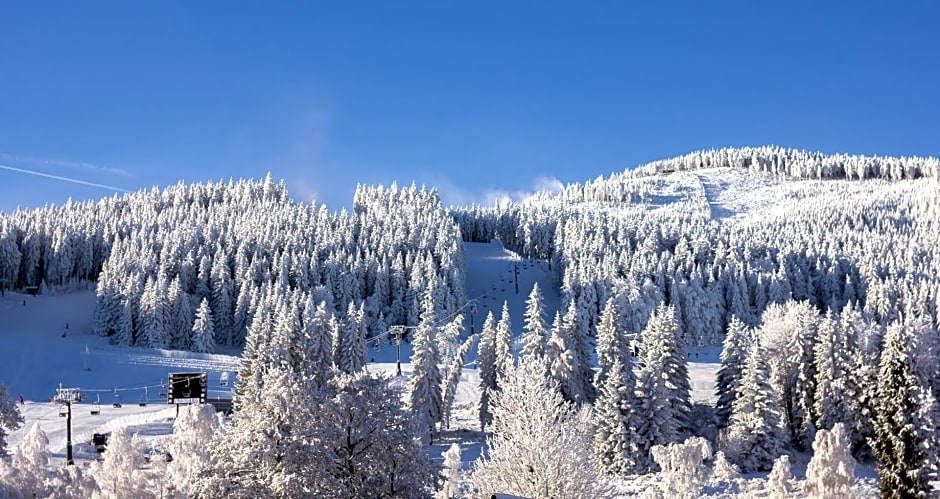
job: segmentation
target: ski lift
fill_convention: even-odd
[[[160,394],[159,393],[160,398],[167,398],[167,394],[166,385],[164,381],[161,381],[160,388],[161,389]]]
[[[229,373],[224,371],[221,375],[220,380],[220,386],[222,387],[226,387],[228,386],[229,378]]]
[[[114,389],[114,400],[113,405],[112,403],[113,408],[120,408],[123,406],[122,405],[119,401],[119,396],[118,391],[116,386]]]
[[[147,406],[148,396],[147,391],[147,387],[144,387],[144,393],[141,398],[139,402],[139,407],[143,407]]]
[[[100,395],[97,395],[96,401],[91,410],[90,409],[90,414],[94,416],[96,415],[100,415]]]

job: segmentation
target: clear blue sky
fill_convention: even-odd
[[[529,192],[540,178],[581,181],[657,159],[709,147],[773,144],[833,152],[940,156],[940,1],[787,2],[599,2],[497,1],[371,2],[25,2],[0,0],[0,165],[133,190],[178,182],[273,175],[284,179],[295,198],[321,200],[334,210],[350,204],[355,183],[422,183],[438,186],[446,203],[483,201],[494,192]],[[0,168],[0,210],[109,195],[107,190]]]

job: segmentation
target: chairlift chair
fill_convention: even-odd
[[[96,402],[95,403],[90,411],[90,414],[94,416],[96,415],[100,415],[100,396],[97,396]]]
[[[147,387],[144,387],[144,393],[141,398],[139,402],[139,407],[143,407],[147,406],[148,399],[147,394]]]

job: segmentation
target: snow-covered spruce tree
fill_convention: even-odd
[[[213,311],[213,325],[216,344],[225,345],[234,345],[233,318],[235,299],[235,284],[232,279],[231,268],[228,262],[228,256],[223,246],[219,245],[213,257],[210,273],[210,282],[211,288],[209,297],[211,310]]]
[[[47,482],[49,478],[49,461],[51,454],[48,448],[49,444],[48,438],[38,423],[34,423],[25,436],[13,449],[11,462],[15,480],[11,487],[17,489],[23,497],[48,497],[52,491]]]
[[[650,318],[644,331],[638,382],[637,420],[639,424],[635,435],[637,454],[637,469],[641,471],[652,470],[653,466],[649,453],[652,447],[681,441],[687,429],[691,403],[691,390],[686,359],[680,344],[673,309],[661,304]]]
[[[259,304],[247,334],[245,346],[233,390],[233,407],[236,412],[253,407],[259,401],[263,387],[263,376],[270,363],[269,340],[272,326],[270,313],[265,303]]]
[[[921,387],[914,360],[913,350],[917,347],[917,341],[903,325],[896,323],[888,327],[880,364],[874,425],[875,436],[871,444],[877,463],[878,472],[881,478],[881,497],[892,498],[919,497],[929,495],[931,491],[928,475],[929,457],[916,417],[921,405],[920,397],[925,390]]]
[[[776,458],[782,453],[786,446],[786,436],[779,418],[779,401],[769,382],[769,369],[764,358],[763,348],[756,344],[749,353],[743,372],[737,395],[733,405],[730,423],[722,436],[723,450],[730,461],[738,465],[743,472],[765,471],[771,468]]]
[[[357,309],[354,303],[350,300],[345,317],[341,322],[342,324],[339,351],[339,357],[337,363],[337,367],[341,370],[347,373],[353,373],[364,368],[365,364],[365,341],[363,324],[359,309]]]
[[[612,295],[608,300],[601,315],[600,321],[597,328],[597,358],[599,369],[595,382],[598,387],[603,386],[608,373],[607,369],[613,366],[614,361],[619,359],[621,363],[632,367],[630,348],[627,333],[620,328],[623,321],[619,295]]]
[[[212,313],[209,307],[208,298],[203,298],[196,312],[192,332],[192,349],[197,352],[212,353],[215,349],[215,338]]]
[[[788,352],[788,364],[791,370],[789,376],[789,397],[792,410],[792,416],[789,422],[789,428],[794,445],[799,449],[807,449],[813,440],[816,428],[815,424],[816,418],[815,404],[816,394],[816,383],[815,344],[817,340],[817,313],[806,304],[799,304],[795,307],[795,329],[790,336],[787,348]]]
[[[127,433],[127,429],[122,427],[113,431],[109,439],[108,448],[105,454],[103,463],[93,465],[91,472],[95,479],[100,490],[100,497],[110,499],[134,499],[147,496],[147,481],[144,477],[143,465],[144,459],[142,450],[136,447],[135,442]]]
[[[495,492],[535,498],[568,497],[607,497],[612,493],[602,471],[592,457],[590,428],[584,410],[580,411],[564,400],[557,388],[541,372],[538,366],[524,364],[513,369],[493,401],[493,416],[491,436],[487,439],[488,451],[474,465],[471,482],[478,496],[488,497]]]
[[[637,425],[633,420],[635,400],[636,379],[631,367],[625,367],[621,359],[614,359],[612,364],[606,368],[608,373],[594,406],[595,429],[594,442],[594,450],[596,458],[607,473],[621,475],[631,473],[635,468],[633,452],[635,449],[631,448],[632,435]]]
[[[748,351],[753,343],[753,336],[748,326],[736,317],[732,316],[723,342],[720,357],[722,364],[717,373],[716,386],[717,397],[716,408],[716,414],[719,428],[726,427],[730,419],[733,404],[740,382],[744,365],[746,361]]]
[[[521,338],[522,348],[520,355],[520,362],[535,362],[544,363],[545,352],[549,329],[546,321],[543,297],[537,282],[535,282],[527,300],[524,316],[523,333]]]
[[[579,378],[580,369],[578,365],[578,356],[573,352],[571,345],[574,341],[564,325],[560,315],[557,311],[546,346],[545,365],[548,371],[548,375],[561,392],[567,401],[582,401],[586,398],[583,393],[583,386]]]
[[[477,364],[480,378],[480,405],[479,412],[481,427],[481,431],[485,431],[492,419],[490,407],[491,399],[495,395],[497,388],[496,355],[496,329],[494,315],[490,311],[486,317],[480,335],[480,340],[478,348]]]
[[[658,485],[666,497],[692,498],[700,496],[702,487],[708,476],[704,461],[712,457],[711,445],[702,437],[690,437],[683,442],[653,447],[650,452],[661,471]]]
[[[6,438],[9,432],[17,429],[23,424],[24,420],[15,401],[9,394],[7,386],[0,382],[0,458],[5,455],[7,443]]]
[[[499,321],[496,326],[496,368],[497,386],[500,381],[511,370],[513,363],[511,319],[508,306],[508,301],[504,301]]]
[[[464,340],[448,363],[443,376],[442,423],[449,429],[453,406],[463,367],[466,362],[466,359],[475,342],[479,339],[479,334],[473,334]]]
[[[595,374],[593,370],[592,358],[594,354],[594,348],[590,334],[591,323],[590,312],[582,307],[586,307],[581,300],[572,300],[569,305],[562,319],[561,325],[570,341],[569,346],[570,352],[574,360],[575,371],[571,374],[575,375],[570,384],[579,384],[580,398],[571,400],[581,403],[592,403],[596,397],[596,389],[594,383]],[[593,289],[593,285],[586,288]]]
[[[853,418],[849,411],[849,405],[846,387],[851,367],[851,346],[837,318],[830,312],[820,319],[815,347],[816,381],[815,401],[816,427],[820,429],[831,429],[838,423],[850,423]]]
[[[851,442],[843,423],[836,423],[831,431],[820,429],[817,433],[813,445],[813,456],[808,464],[806,472],[806,478],[803,491],[809,499],[852,499],[856,496],[852,489],[855,481],[854,471],[857,463],[851,453]]]
[[[259,368],[262,373],[263,393],[259,394],[252,405],[235,412],[230,425],[222,438],[215,439],[210,444],[211,467],[204,470],[192,484],[191,491],[194,497],[203,498],[228,497],[244,498],[255,497],[302,497],[311,495],[328,471],[323,461],[319,461],[316,452],[325,449],[312,445],[312,437],[323,429],[317,423],[318,414],[317,389],[311,381],[289,372],[263,364]]]
[[[421,433],[423,441],[436,436],[436,425],[441,422],[443,410],[442,382],[436,338],[438,324],[435,306],[429,291],[421,302],[423,310],[418,324],[412,335],[413,355],[411,361],[413,369],[408,388],[408,408],[416,417],[422,429]]]
[[[188,497],[192,494],[191,485],[198,476],[211,465],[210,446],[220,435],[222,429],[213,406],[209,404],[193,404],[180,409],[180,413],[173,423],[173,435],[169,438],[166,449],[174,459],[167,464],[166,477],[171,487],[167,492]]]
[[[844,309],[840,315],[840,326],[849,345],[848,351],[850,366],[846,371],[853,374],[845,377],[845,391],[848,407],[848,412],[852,419],[850,435],[853,441],[853,454],[860,458],[871,458],[871,450],[868,443],[874,436],[873,424],[880,350],[882,336],[880,327],[866,320],[859,311],[850,305]]]

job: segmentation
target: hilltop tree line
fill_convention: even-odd
[[[46,292],[83,282],[96,281],[95,333],[110,336],[115,344],[212,352],[217,345],[241,347],[261,302],[270,310],[290,308],[294,316],[323,304],[341,331],[357,329],[369,338],[384,333],[390,325],[417,325],[420,296],[436,281],[434,301],[441,314],[453,313],[463,304],[464,258],[458,230],[443,208],[436,191],[409,187],[358,187],[352,212],[329,213],[325,207],[291,202],[283,185],[268,178],[264,182],[248,181],[184,185],[84,203],[69,203],[0,217],[0,273],[11,287],[41,286]]]

